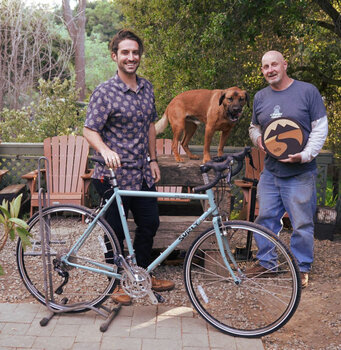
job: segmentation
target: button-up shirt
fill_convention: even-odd
[[[119,187],[122,189],[133,190],[140,190],[144,178],[150,188],[154,183],[149,164],[147,160],[149,141],[149,131],[150,123],[155,121],[157,117],[155,106],[155,99],[152,84],[145,79],[137,76],[137,88],[136,92],[131,90],[117,75],[100,85],[94,90],[89,102],[85,124],[86,127],[99,133],[104,143],[112,150],[119,154],[120,158],[126,158],[134,160],[138,163],[138,167],[130,168],[129,166],[116,169],[116,175]],[[96,163],[93,178],[100,179],[109,176],[108,169]]]

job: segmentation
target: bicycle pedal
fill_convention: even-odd
[[[166,301],[164,297],[158,293],[156,292],[154,292],[154,294],[159,303],[164,303]]]

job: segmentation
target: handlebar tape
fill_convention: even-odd
[[[103,157],[98,155],[93,155],[95,156],[90,156],[89,159],[98,163],[104,166],[106,165],[106,164]],[[124,163],[130,163],[128,164],[136,163],[136,160],[126,159],[127,158],[124,158],[120,159],[121,164]]]

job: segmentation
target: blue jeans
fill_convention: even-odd
[[[277,177],[268,172],[265,168],[261,175],[257,190],[257,196],[259,204],[259,214],[255,222],[268,228],[278,235],[282,228],[282,218],[285,212],[288,213],[293,229],[290,245],[291,251],[297,260],[299,268],[301,272],[309,272],[313,261],[314,245],[314,218],[316,210],[316,180],[317,170],[310,171],[297,176],[282,178]],[[277,258],[270,244],[260,236],[255,234],[255,238],[258,248],[257,257],[263,267],[270,268],[275,266]]]

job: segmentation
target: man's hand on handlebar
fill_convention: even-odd
[[[121,163],[119,155],[115,152],[109,149],[105,149],[101,151],[101,154],[104,160],[106,165],[110,168],[117,168],[121,166]]]

